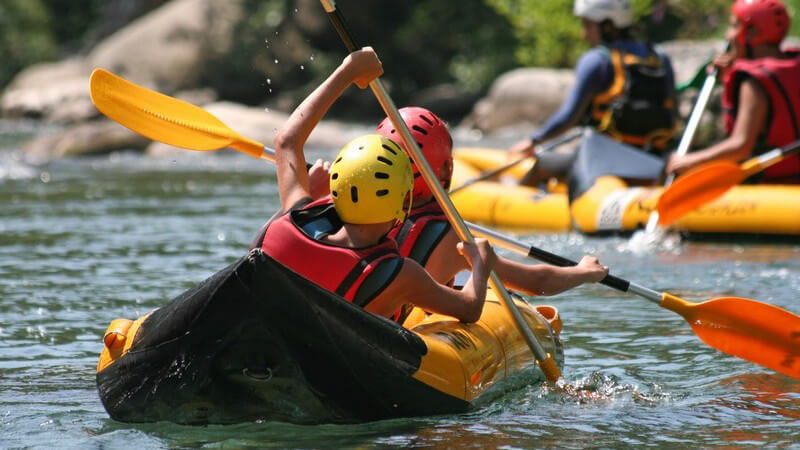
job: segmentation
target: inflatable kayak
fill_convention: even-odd
[[[259,420],[273,420],[299,423],[354,422],[409,416],[467,412],[499,382],[517,373],[527,382],[545,379],[506,310],[495,299],[488,299],[480,321],[468,325],[448,317],[414,310],[402,326],[371,314],[308,281],[256,250],[148,315],[135,320],[118,319],[112,322],[106,333],[96,376],[100,399],[112,419],[128,422],[147,422],[163,420],[189,424],[230,423]],[[534,308],[519,300],[518,306],[545,349],[563,366],[563,349],[559,338],[560,322],[556,308],[545,306]]]
[[[630,186],[621,178],[614,176],[602,176],[593,180],[587,189],[570,202],[562,186],[553,192],[515,185],[515,180],[520,177],[521,170],[509,171],[498,180],[478,182],[454,194],[452,200],[465,220],[479,222],[497,226],[533,230],[566,231],[572,228],[583,233],[616,232],[630,232],[645,226],[663,188],[655,187]],[[734,186],[721,197],[688,214],[673,224],[673,228],[695,234],[800,235],[800,185],[747,185]],[[453,186],[457,186],[481,173],[506,162],[506,152],[499,150],[470,148],[457,150],[453,155],[456,161]]]

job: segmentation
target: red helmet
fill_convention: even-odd
[[[429,110],[419,107],[406,107],[399,110],[401,116],[410,130],[412,136],[416,141],[432,169],[444,188],[449,189],[452,173],[453,164],[452,151],[452,139],[446,126],[440,118]],[[432,193],[422,177],[412,159],[412,167],[414,179],[413,198],[420,198]],[[406,150],[404,143],[388,117],[386,117],[377,128],[377,133],[390,138],[399,144]]]
[[[736,38],[740,44],[754,46],[762,44],[779,44],[785,37],[791,24],[786,8],[780,0],[737,0],[732,7],[732,14],[736,16],[742,26]],[[745,34],[754,26],[757,30],[757,34],[747,43]]]

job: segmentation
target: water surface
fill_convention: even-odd
[[[564,396],[540,385],[511,385],[468,414],[395,420],[355,425],[298,426],[280,423],[249,423],[232,426],[189,427],[167,423],[125,424],[109,420],[97,396],[94,375],[104,329],[116,317],[134,318],[150,311],[243,255],[255,232],[278,206],[274,169],[270,165],[228,151],[206,154],[187,153],[157,160],[126,152],[34,166],[21,162],[14,152],[23,137],[39,131],[5,123],[0,128],[0,392],[0,448],[80,448],[267,447],[286,448],[441,447],[488,448],[660,446],[664,447],[751,446],[800,448],[800,382],[718,352],[702,343],[682,318],[643,299],[594,284],[535,302],[556,304],[565,320],[566,379],[601,393],[603,400],[587,401]],[[637,255],[625,250],[626,237],[591,238],[575,234],[523,234],[520,239],[576,260],[584,253],[595,253],[618,275],[659,291],[666,290],[696,302],[728,294],[757,299],[800,313],[800,245],[783,242],[684,242],[678,249]]]

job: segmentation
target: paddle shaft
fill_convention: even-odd
[[[460,216],[413,138],[401,115],[386,91],[380,79],[376,78],[369,85],[375,96],[394,126],[399,132],[419,171],[430,188],[434,196],[459,237],[464,242],[473,243],[474,239],[467,228],[466,224]],[[525,339],[545,375],[550,382],[555,382],[562,376],[551,355],[547,354],[531,330],[508,292],[495,272],[491,271],[489,278],[489,282],[494,291],[500,296],[505,306],[511,314],[518,329]],[[348,30],[341,12],[337,9],[333,0],[320,0],[336,30],[349,52],[355,52],[358,48]]]
[[[476,177],[465,182],[459,186],[450,190],[449,194],[451,195],[471,185],[497,175],[511,168],[528,159],[529,157],[525,156],[488,171]],[[568,142],[582,135],[583,131],[579,128],[577,132],[574,132],[563,135],[546,144],[535,152],[536,156],[549,151],[558,146]]]
[[[695,105],[692,111],[685,131],[679,143],[679,145],[675,153],[679,156],[683,156],[688,152],[701,119],[704,111],[711,96],[716,81],[718,70],[715,68],[713,72],[707,76],[700,91]],[[646,227],[646,232],[651,233],[656,230],[659,224],[659,215],[656,209],[650,215]],[[675,174],[668,174],[664,184],[665,188],[670,186],[675,178]]]
[[[741,164],[741,168],[743,172],[743,179],[744,179],[781,161],[787,156],[800,152],[800,140],[796,140],[790,144],[783,147],[777,148],[756,157],[750,159]]]
[[[468,223],[469,228],[477,235],[485,238],[499,246],[534,259],[553,265],[561,267],[568,267],[577,265],[577,262],[524,243],[490,229],[484,227],[473,223]],[[659,305],[662,300],[662,294],[658,292],[621,278],[608,274],[600,283],[620,291],[633,293],[641,296]]]

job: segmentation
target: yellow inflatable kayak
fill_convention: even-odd
[[[497,226],[519,228],[531,230],[566,231],[572,228],[585,233],[632,231],[645,226],[663,188],[659,187],[630,187],[620,178],[609,176],[598,178],[592,187],[570,205],[563,189],[545,193],[540,190],[516,185],[514,181],[520,177],[526,168],[521,167],[514,171],[508,171],[498,180],[478,182],[453,195],[452,200],[465,219]],[[673,224],[673,228],[691,233],[793,235],[800,234],[800,185],[740,185],[732,188],[726,194],[688,214]],[[455,166],[453,186],[458,186],[465,181],[506,162],[506,153],[499,150],[470,148],[457,150],[454,154]],[[512,179],[503,182],[503,176]]]
[[[509,314],[494,297],[488,299],[480,320],[468,325],[451,318],[414,309],[402,326],[371,314],[314,285],[257,250],[253,252],[148,315],[133,321],[120,318],[112,322],[104,337],[105,344],[97,368],[97,388],[104,406],[113,419],[128,422],[170,421],[193,424],[273,420],[300,423],[353,422],[410,416],[467,412],[497,384],[513,374],[526,374],[532,383],[544,378],[522,336],[518,333]],[[552,355],[559,366],[563,366],[563,350],[559,335],[561,323],[556,309],[545,305],[534,308],[519,300],[518,306],[546,352]]]

